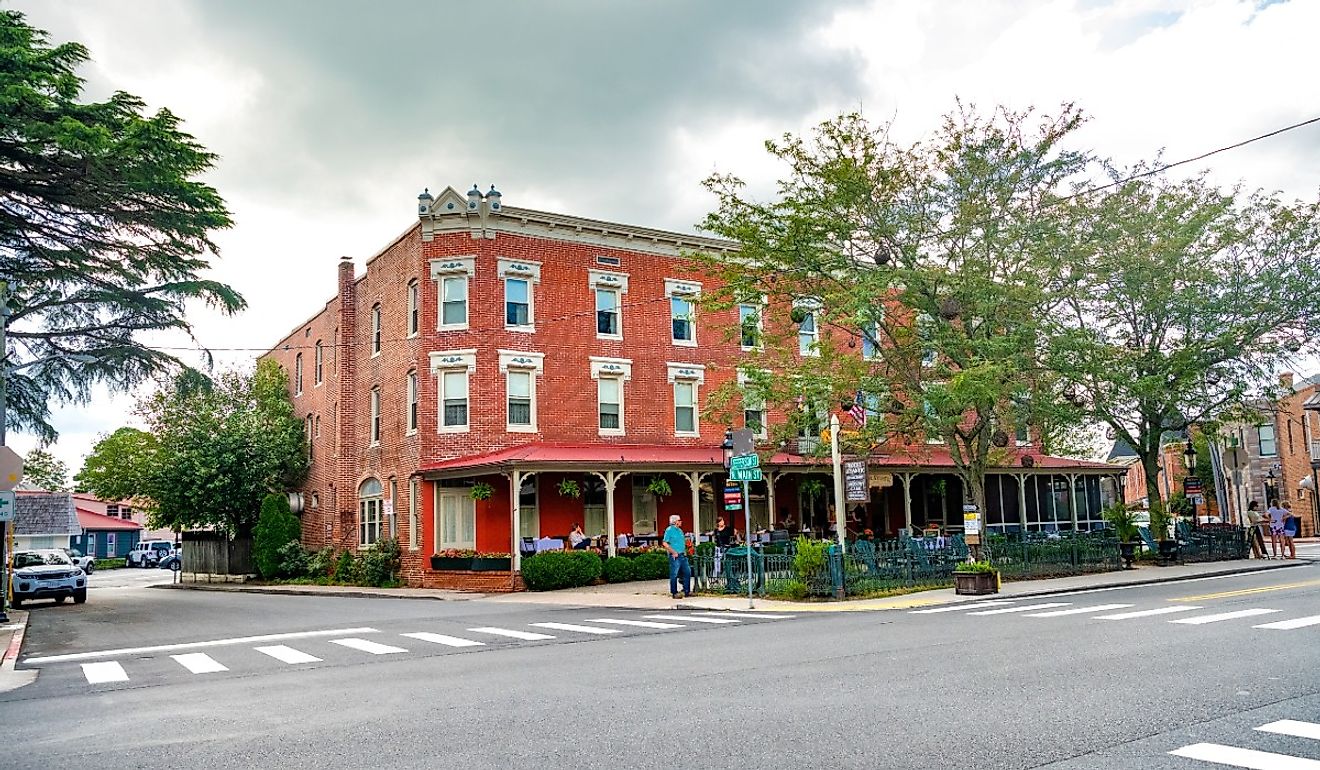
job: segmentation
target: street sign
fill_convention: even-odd
[[[23,458],[8,446],[0,446],[0,490],[12,490],[22,478],[24,469]]]
[[[1201,493],[1203,489],[1202,485],[1202,481],[1199,477],[1189,476],[1184,479],[1184,494],[1189,496]]]
[[[754,453],[755,449],[755,431],[746,428],[733,431],[732,436],[733,450],[736,455],[749,455]]]
[[[13,521],[16,509],[16,496],[14,492],[10,491],[0,491],[0,522]]]
[[[763,480],[761,468],[757,467],[750,467],[746,468],[734,469],[730,471],[729,478],[732,481],[744,482],[761,481]]]
[[[755,454],[747,454],[745,455],[735,455],[730,460],[730,471],[742,470],[759,467],[759,456]]]
[[[843,463],[843,469],[845,492],[845,498],[847,502],[868,502],[870,497],[867,481],[866,460],[850,460]]]
[[[742,499],[741,488],[736,485],[730,485],[725,487],[723,493],[725,509],[727,511],[738,510],[742,508]]]

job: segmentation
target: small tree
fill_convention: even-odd
[[[24,457],[24,481],[48,491],[59,492],[66,491],[68,487],[68,466],[62,461],[55,457],[42,446],[31,451]]]
[[[286,495],[272,493],[267,495],[263,500],[260,513],[254,532],[253,553],[257,568],[263,577],[270,578],[279,576],[282,559],[281,550],[291,542],[299,541],[301,534],[301,523],[291,512]]]

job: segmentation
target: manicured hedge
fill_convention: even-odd
[[[607,583],[619,583],[631,581],[636,579],[635,575],[634,560],[630,558],[616,556],[604,560],[603,573]]]
[[[601,558],[595,553],[584,551],[550,551],[527,557],[522,560],[522,577],[528,589],[539,591],[578,587],[589,584],[601,576],[603,567]]]
[[[656,552],[649,552],[633,557],[633,566],[635,579],[644,580],[667,579],[669,575],[669,558],[666,553]]]

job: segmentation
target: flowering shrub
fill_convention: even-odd
[[[461,549],[451,548],[442,550],[436,553],[434,556],[448,558],[471,558],[477,555],[477,551],[470,549]],[[508,556],[508,554],[500,554],[503,556]]]
[[[508,552],[478,552],[474,554],[476,558],[511,558],[511,554]]]

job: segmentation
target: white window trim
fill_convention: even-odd
[[[623,340],[623,296],[628,293],[629,275],[625,273],[597,270],[588,270],[589,285],[594,303],[596,292],[600,290],[614,290],[617,299],[616,304],[616,313],[618,317],[618,334],[613,335],[600,333],[598,324],[596,328],[596,335],[597,339],[618,340]]]
[[[763,440],[768,438],[768,414],[765,402],[762,400],[759,405],[759,410],[762,415],[761,425],[760,430],[754,433],[755,437]],[[748,378],[745,372],[740,370],[737,374],[737,383],[740,389],[745,388]],[[746,391],[743,389],[742,394],[744,417],[745,420],[745,413],[748,409],[748,400]],[[756,402],[752,402],[751,406],[757,406]]]
[[[672,316],[672,301],[669,308],[671,345],[685,347],[697,347],[697,329],[696,306],[702,292],[702,283],[695,281],[667,278],[664,283],[665,287],[665,295],[668,300],[678,296],[692,304],[692,316],[690,323],[692,334],[692,340],[677,340],[673,338]]]
[[[619,395],[619,428],[600,428],[599,409],[600,404],[599,395],[599,385],[597,392],[597,408],[596,412],[598,435],[603,436],[621,436],[626,435],[625,408],[626,397],[624,384],[632,378],[632,363],[631,359],[591,356],[590,361],[591,379],[598,381],[603,378],[618,379]]]
[[[369,444],[374,447],[379,446],[381,442],[382,426],[382,413],[381,390],[380,386],[375,386],[370,390],[369,399],[370,412],[369,423]]]
[[[421,301],[420,292],[420,282],[414,279],[406,283],[407,308],[406,324],[408,328],[407,339],[419,337],[421,327],[420,310]],[[416,328],[412,327],[414,315],[418,318]]]
[[[437,331],[459,331],[468,329],[471,315],[471,292],[472,280],[475,273],[475,255],[430,260],[430,275],[437,287],[436,326]],[[466,281],[465,294],[465,321],[459,324],[443,324],[443,306],[444,302],[443,279],[448,277],[464,277]]]
[[[705,365],[671,362],[666,362],[667,370],[667,381],[672,386],[671,407],[671,412],[675,419],[675,436],[682,437],[692,437],[700,435],[700,386],[704,383]],[[676,386],[678,382],[689,383],[693,386],[693,431],[678,431],[676,419],[676,412],[678,407]]]
[[[325,361],[323,340],[317,340],[315,344],[314,361],[314,388],[318,388],[322,386],[324,382],[324,363]]]
[[[471,431],[472,413],[471,375],[476,369],[476,348],[448,351],[438,351],[430,353],[430,368],[437,380],[437,433],[467,433]],[[468,413],[467,424],[460,426],[445,426],[444,421],[444,372],[462,371],[467,375],[468,383],[467,387]]]
[[[417,434],[420,426],[420,379],[415,369],[405,373],[405,419],[406,435],[411,436]],[[409,427],[408,422],[413,419],[414,410],[417,415],[417,423]],[[413,409],[414,403],[418,404],[417,409]],[[411,387],[412,393],[408,392]]]
[[[535,288],[541,279],[541,263],[528,260],[517,260],[501,258],[497,261],[498,277],[505,286],[504,298],[501,307],[501,314],[505,320],[504,330],[526,333],[535,333],[536,311]],[[528,281],[528,323],[511,325],[507,323],[507,281],[510,277]]]
[[[766,298],[763,296],[755,301],[739,302],[739,329],[738,329],[740,348],[743,352],[763,349],[764,331],[764,322],[765,314],[768,303]],[[757,344],[752,346],[742,345],[742,333],[741,308],[745,306],[755,308],[757,321],[756,326],[756,336]]]
[[[799,324],[796,336],[798,341],[797,349],[800,356],[807,357],[819,357],[820,333],[820,322],[819,313],[822,307],[820,299],[810,297],[794,299],[792,305],[794,309],[805,309],[812,314],[813,320],[812,343],[806,352],[801,351],[801,337],[802,331]]]
[[[863,323],[862,337],[862,356],[863,360],[872,361],[881,359],[880,348],[880,330],[885,318],[885,310],[883,306],[880,306],[876,317],[869,320],[869,323],[874,325],[875,329],[874,339],[873,343],[875,348],[868,356],[866,352],[865,325]]]
[[[515,433],[538,433],[538,417],[537,380],[544,372],[544,353],[503,350],[498,350],[499,358],[499,371],[505,375],[505,402],[506,432]],[[508,422],[508,376],[511,370],[530,373],[530,393],[531,425],[516,425]]]

